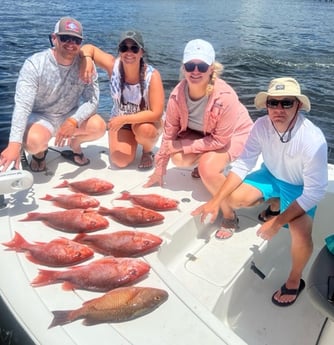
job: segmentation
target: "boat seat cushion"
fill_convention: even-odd
[[[317,309],[326,317],[334,321],[334,301],[332,302],[328,300],[329,284],[329,277],[333,277],[331,282],[334,282],[334,255],[328,250],[327,246],[324,246],[314,261],[309,274],[308,279],[308,293],[312,302]]]

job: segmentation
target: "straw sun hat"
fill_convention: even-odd
[[[301,93],[301,89],[299,84],[294,78],[288,77],[284,77],[278,78],[272,80],[269,85],[267,92],[262,91],[257,94],[254,102],[257,109],[261,109],[266,108],[266,102],[268,96],[275,96],[279,97],[284,96],[295,96],[302,104],[301,108],[308,112],[310,111],[311,107],[310,101],[308,97],[302,94]]]

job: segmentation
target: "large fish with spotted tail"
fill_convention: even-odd
[[[44,286],[50,284],[61,283],[64,290],[82,289],[91,291],[104,292],[133,282],[148,273],[151,266],[142,260],[134,258],[125,258],[105,257],[86,264],[72,267],[68,269],[60,271],[56,270],[48,270],[40,269],[38,274],[30,284],[34,287]]]
[[[73,310],[60,310],[52,312],[54,317],[49,327],[50,328],[60,325],[64,325],[79,319],[84,319],[83,324],[88,326],[101,323],[112,322],[125,322],[145,315],[155,310],[168,299],[168,294],[166,290],[149,287],[121,287],[110,291],[100,297],[84,302],[81,308]]]

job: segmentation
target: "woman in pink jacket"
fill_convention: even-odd
[[[215,60],[215,50],[209,42],[200,39],[196,39],[187,43],[184,50],[182,70],[184,77],[171,93],[167,106],[163,137],[160,148],[155,158],[155,170],[145,185],[146,188],[156,184],[162,185],[170,157],[175,166],[182,167],[197,165],[192,173],[192,177],[199,177],[212,196],[222,185],[225,179],[223,171],[226,166],[240,155],[253,124],[246,107],[241,104],[234,89],[219,77],[223,70],[223,66]],[[216,233],[216,237],[220,239],[230,237],[237,225],[224,218],[222,226]]]

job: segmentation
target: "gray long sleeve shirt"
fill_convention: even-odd
[[[80,123],[88,118],[97,112],[99,97],[98,74],[92,84],[85,84],[79,77],[80,59],[78,56],[70,66],[65,66],[58,64],[52,52],[52,48],[47,50],[34,54],[25,61],[20,71],[16,87],[14,112],[12,118],[12,123],[9,142],[22,142],[28,119],[31,113],[37,114],[42,117],[51,122],[58,119],[65,119],[69,114]]]

